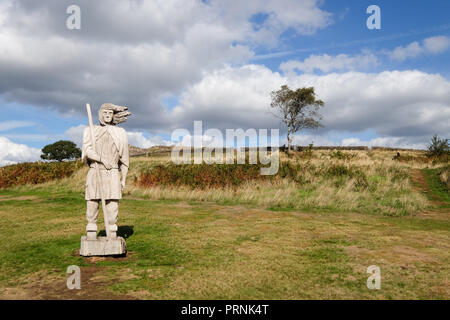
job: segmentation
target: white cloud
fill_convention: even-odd
[[[81,148],[83,141],[83,135],[84,129],[88,126],[81,124],[80,125],[73,127],[72,127],[65,131],[65,135],[73,142],[79,147]]]
[[[220,19],[239,33],[244,34],[246,39],[251,42],[262,44],[276,45],[282,32],[289,29],[293,29],[299,34],[311,34],[322,28],[326,27],[332,23],[331,14],[320,9],[321,1],[315,0],[307,0],[297,1],[287,0],[245,1],[223,0],[214,0],[210,1],[211,7],[220,12]],[[256,22],[250,20],[259,14],[262,21]]]
[[[423,142],[424,143],[415,143],[411,141],[404,137],[380,137],[365,141],[361,140],[358,138],[351,138],[343,139],[341,145],[346,146],[364,146],[373,147],[377,146],[382,147],[403,148],[418,149],[426,149],[427,144]]]
[[[358,132],[371,128],[384,137],[403,137],[411,143],[435,132],[442,135],[448,135],[450,96],[449,81],[439,76],[416,71],[395,71],[376,73],[353,72],[368,69],[377,62],[377,57],[367,51],[356,55],[312,55],[304,60],[288,62],[282,65],[283,75],[260,65],[245,65],[254,54],[254,48],[278,46],[281,33],[293,29],[297,35],[309,34],[331,24],[331,15],[320,8],[322,1],[310,0],[297,1],[283,0],[247,1],[215,0],[95,1],[77,0],[82,10],[82,30],[67,30],[64,26],[66,2],[45,0],[41,1],[14,0],[0,4],[0,93],[5,100],[45,107],[53,107],[59,111],[85,114],[84,104],[89,101],[94,108],[107,101],[128,106],[133,114],[124,126],[130,131],[130,141],[140,147],[164,143],[147,132],[169,131],[177,127],[191,127],[194,120],[203,120],[207,128],[266,128],[279,126],[279,121],[269,114],[270,92],[285,84],[295,87],[314,86],[319,97],[327,102],[323,111],[325,128],[318,132],[319,136],[328,130],[344,130]],[[394,49],[389,55],[398,60],[425,54],[436,54],[449,49],[449,37],[439,36]],[[161,97],[179,96],[179,105],[169,112],[161,103]],[[68,129],[65,134],[80,145],[84,125]],[[294,74],[295,70],[310,73],[318,70],[325,73],[337,71],[343,73],[326,75]]]
[[[285,81],[282,76],[265,67],[258,65],[246,65],[238,68],[227,66],[219,70],[206,74],[202,80],[186,89],[181,96],[179,105],[174,108],[170,115],[171,118],[178,128],[192,128],[194,120],[202,120],[204,128],[217,128],[221,129],[242,127],[263,128],[273,127],[276,122],[268,113],[268,107],[270,103],[270,91],[278,89]]]
[[[395,60],[400,61],[406,60],[408,58],[415,57],[423,53],[425,51],[424,50],[418,42],[414,42],[409,44],[409,45],[405,47],[401,47],[401,46],[395,48],[390,54],[391,59]]]
[[[177,95],[185,86],[198,82],[203,74],[222,67],[226,63],[237,64],[244,63],[252,57],[254,46],[272,46],[278,44],[279,34],[291,28],[298,34],[309,34],[330,24],[331,15],[319,8],[321,1],[315,0],[290,1],[203,1],[197,0],[115,1],[111,0],[95,1],[81,0],[77,1],[82,13],[81,30],[68,30],[64,25],[67,3],[63,1],[36,1],[16,0],[12,6],[1,14],[2,27],[0,31],[0,94],[10,101],[46,107],[51,106],[62,112],[84,113],[83,103],[90,102],[94,107],[108,101],[129,106],[133,114],[125,126],[137,130],[166,129],[171,122],[160,98],[168,94]],[[267,16],[255,27],[254,16]]]
[[[134,146],[141,148],[149,148],[156,145],[168,145],[172,144],[168,141],[162,139],[161,137],[157,136],[153,136],[149,138],[146,138],[143,133],[144,132],[127,132],[128,138],[128,143]]]
[[[205,147],[224,147],[226,146],[225,137],[225,133],[223,133],[222,137],[218,136],[202,135],[195,135],[187,134],[183,136],[182,135],[181,141],[173,141],[175,145],[188,146],[195,146],[193,145],[199,146],[197,141],[201,141],[202,146]]]
[[[294,136],[293,140],[293,144],[295,145],[306,146],[310,144],[312,144],[315,146],[332,146],[336,145],[336,143],[326,137],[318,135],[304,134],[299,133]],[[288,138],[284,137],[281,139],[281,144],[283,144],[287,145],[287,139]]]
[[[378,65],[378,61],[375,55],[368,53],[365,53],[353,56],[345,54],[340,54],[335,56],[331,56],[326,54],[320,55],[311,55],[303,61],[293,60],[285,62],[280,65],[280,69],[285,73],[292,73],[296,71],[299,71],[307,73],[311,73],[317,70],[326,73],[333,71],[364,70]]]
[[[446,51],[450,46],[450,38],[445,36],[438,36],[434,37],[431,37],[424,40],[424,46],[426,50],[427,51],[434,54],[440,53]]]
[[[11,0],[3,0],[0,4],[0,26],[3,26],[7,20],[8,16],[7,15],[7,11],[11,8],[12,4]]]
[[[229,128],[270,128],[277,127],[281,124],[269,111],[271,91],[279,89],[282,84],[287,84],[292,88],[313,86],[318,97],[326,102],[322,111],[324,128],[318,131],[318,135],[322,135],[333,130],[338,131],[362,132],[369,129],[384,137],[403,137],[407,143],[424,143],[435,133],[444,136],[449,136],[450,110],[450,82],[439,75],[415,71],[387,71],[378,73],[347,72],[339,74],[335,73],[323,75],[308,74],[283,76],[261,65],[247,65],[240,67],[227,67],[205,75],[201,81],[187,88],[182,95],[179,105],[174,108],[170,116],[179,128],[191,128],[195,120],[203,120],[204,127],[224,129]],[[313,143],[328,143],[328,141],[316,141]]]
[[[330,74],[322,76],[305,74],[289,79],[293,87],[313,86],[317,94],[326,104],[323,111],[325,130],[346,130],[361,132],[370,128],[376,131],[377,135],[388,136],[418,136],[431,135],[435,133],[446,135],[449,133],[450,111],[450,82],[439,75],[425,73],[418,71],[386,71],[379,73],[348,72],[341,74]]]
[[[399,61],[403,61],[409,58],[413,58],[425,54],[438,54],[443,52],[450,48],[450,38],[445,36],[436,36],[434,37],[430,37],[423,40],[422,44],[416,41],[411,43],[404,47],[400,46],[396,47],[393,51],[388,51],[387,54],[391,59]]]
[[[16,140],[27,141],[32,142],[30,141],[37,142],[43,142],[52,143],[62,138],[62,135],[58,134],[49,135],[43,134],[36,134],[32,133],[28,134],[22,134],[18,133],[20,134],[3,134],[3,136],[9,139]]]
[[[293,73],[297,71],[308,73],[312,73],[317,70],[326,73],[336,71],[364,71],[379,65],[379,60],[375,54],[363,49],[360,54],[351,55],[345,54],[332,55],[324,54],[317,55],[313,54],[302,61],[298,60],[292,60],[281,63],[280,68],[284,73]],[[436,36],[424,39],[421,43],[417,41],[411,43],[406,46],[399,46],[391,51],[385,50],[380,53],[387,55],[393,60],[400,61],[426,54],[430,55],[437,54],[444,52],[450,48],[450,37],[442,36]],[[290,53],[290,51],[277,53],[272,55],[282,55]],[[254,61],[265,57],[265,55],[255,56]],[[271,55],[266,55],[270,57]]]
[[[36,124],[35,123],[30,121],[12,120],[8,120],[10,121],[6,121],[0,122],[0,131],[6,131],[14,129],[19,128],[34,126]]]
[[[5,137],[0,137],[0,166],[15,164],[19,162],[36,161],[40,159],[41,150],[35,148],[31,148],[27,146],[22,144],[18,144],[11,141]]]

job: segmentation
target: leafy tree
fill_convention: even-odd
[[[53,160],[62,161],[66,159],[75,159],[81,157],[81,149],[77,148],[75,143],[66,140],[62,140],[56,142],[52,144],[46,145],[42,150],[41,159],[46,160]]]
[[[281,119],[287,128],[287,138],[288,144],[287,153],[291,149],[291,145],[294,134],[301,129],[308,128],[312,128],[314,129],[322,126],[319,122],[322,118],[318,111],[324,104],[323,100],[316,99],[315,93],[313,87],[303,88],[299,88],[295,90],[291,90],[287,85],[283,85],[280,90],[271,92],[271,106],[275,111],[274,115]]]
[[[441,139],[435,134],[431,140],[431,141],[428,147],[428,155],[431,157],[439,157],[443,155],[448,154],[450,153],[449,139]]]

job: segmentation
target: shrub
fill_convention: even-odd
[[[448,191],[450,191],[450,165],[447,165],[439,170],[439,178],[442,183],[446,186]]]
[[[345,153],[339,150],[338,151],[330,153],[330,158],[334,159],[345,160],[350,160],[356,157],[358,155],[355,153]]]
[[[170,185],[176,186],[185,185],[194,188],[199,188],[203,189],[213,187],[237,186],[246,181],[260,179],[264,179],[265,176],[260,175],[260,165],[252,164],[208,164],[204,163],[197,165],[188,164],[176,165],[171,163],[167,165],[157,165],[151,169],[142,172],[137,182],[139,186],[148,187],[157,185],[161,185],[165,186]]]
[[[400,155],[396,154],[392,159],[400,162],[412,162],[425,163],[429,163],[431,160],[431,158],[423,156],[404,155]]]
[[[277,179],[286,179],[294,182],[300,185],[311,183],[314,179],[334,179],[336,187],[340,187],[346,184],[346,182],[352,180],[355,191],[360,191],[366,189],[369,185],[366,174],[360,168],[338,164],[325,165],[317,166],[313,164],[288,161],[280,163],[278,173],[272,176],[261,176],[260,171],[261,165],[257,164],[213,164],[209,165],[204,163],[197,165],[189,164],[177,165],[173,164],[161,165],[157,165],[151,168],[142,170],[136,184],[142,187],[165,186],[179,186],[183,185],[201,189],[212,188],[221,188],[229,186],[238,186],[247,181],[261,180],[270,181]]]
[[[345,176],[350,175],[351,170],[347,167],[343,165],[341,165],[331,164],[326,171],[326,175],[333,177],[340,176]]]
[[[82,165],[81,161],[74,161],[70,162],[62,162],[42,163],[38,162],[34,163],[23,163],[7,166],[0,168],[0,188],[6,188],[17,185],[30,184],[37,184],[70,176],[75,171],[81,167]]]
[[[426,154],[430,157],[441,157],[446,155],[448,156],[450,152],[449,139],[441,139],[436,135],[434,135],[428,147],[428,154]]]
[[[309,159],[312,158],[313,154],[313,145],[312,143],[307,146],[309,147],[304,148],[301,153],[301,158],[305,158]]]
[[[369,187],[369,183],[367,177],[364,175],[358,175],[355,180],[353,186],[354,184],[354,190],[357,191],[361,191],[365,190]]]

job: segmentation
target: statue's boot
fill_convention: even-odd
[[[109,228],[110,232],[110,236],[111,238],[115,238],[117,237],[117,233],[118,227],[115,223],[114,225],[110,225]]]
[[[93,223],[88,223],[86,228],[87,234],[87,240],[96,240],[97,238],[97,225]]]

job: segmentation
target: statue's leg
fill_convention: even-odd
[[[99,210],[99,201],[97,200],[87,200],[87,206],[86,215],[87,221],[88,223],[86,227],[87,235],[87,239],[91,240],[95,240],[96,239],[97,231],[97,222]]]
[[[118,228],[116,222],[117,224],[118,214],[118,205],[119,201],[117,200],[107,200],[106,202],[106,206],[108,211],[109,225],[111,237],[116,237]]]

